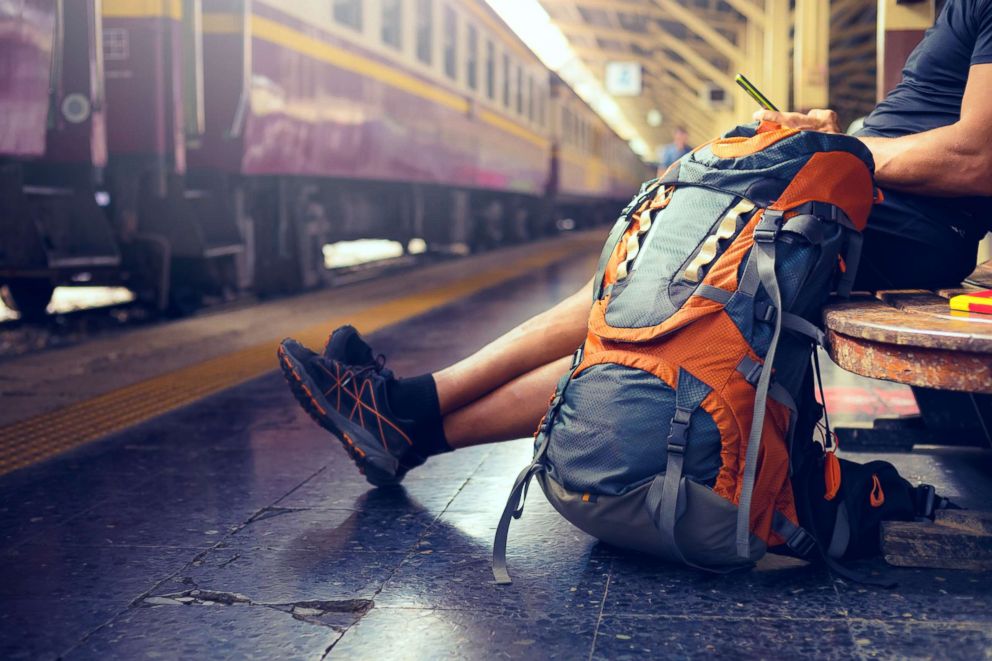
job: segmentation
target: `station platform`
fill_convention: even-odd
[[[895,590],[862,586],[835,577],[822,567],[771,556],[752,571],[718,577],[669,566],[599,544],[557,516],[538,489],[532,489],[523,518],[511,527],[509,558],[514,584],[495,586],[488,566],[494,530],[512,481],[531,453],[530,439],[468,449],[437,457],[408,475],[401,489],[373,489],[359,474],[341,447],[300,410],[277,370],[274,343],[289,334],[318,349],[333,326],[348,322],[362,329],[399,375],[421,374],[457,360],[587,282],[603,237],[601,230],[495,252],[245,309],[146,328],[5,362],[0,439],[0,652],[3,658],[195,658],[408,659],[733,657],[738,658],[987,658],[992,648],[992,575],[964,571],[892,569],[878,560],[862,567],[898,580]],[[992,499],[992,456],[977,449],[921,448],[909,454],[856,454],[853,459],[886,458],[912,480],[926,480],[963,506],[988,509]],[[827,377],[834,421],[859,423],[883,414],[912,413],[913,399],[904,387],[871,382],[831,369]]]

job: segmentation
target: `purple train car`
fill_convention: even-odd
[[[553,163],[556,213],[580,219],[594,213],[598,220],[611,219],[618,201],[628,199],[641,182],[653,176],[653,171],[631,151],[628,145],[566,84],[557,76],[551,75],[551,89],[554,112],[552,131],[554,143]]]
[[[220,170],[250,181],[243,193],[245,211],[251,216],[257,278],[312,286],[322,277],[320,246],[332,241],[380,236],[404,242],[421,237],[432,247],[481,246],[523,239],[540,232],[549,174],[549,103],[547,70],[483,1],[410,0],[378,3],[313,0],[203,0],[206,130],[200,148],[189,151],[190,170]]]
[[[159,306],[187,310],[204,296],[251,288],[263,293],[319,286],[327,277],[322,248],[341,239],[385,238],[442,251],[478,249],[526,239],[551,231],[555,213],[578,217],[605,201],[611,210],[628,198],[642,176],[629,149],[572,93],[553,94],[554,78],[483,0],[24,0],[0,3],[1,46],[18,73],[15,84],[0,91],[0,102],[14,119],[2,133],[4,195],[26,208],[59,199],[70,212],[24,212],[0,238],[0,278],[23,310],[29,297],[41,311],[54,284],[116,280]],[[563,103],[584,123],[562,123]]]
[[[240,287],[237,264],[244,247],[226,180],[220,176],[192,177],[187,171],[188,152],[205,140],[204,77],[201,0],[103,0],[102,20],[107,98],[109,156],[106,178],[111,214],[120,230],[126,265],[134,287],[148,294],[162,308],[169,306],[181,312],[197,306],[203,294],[224,294]]]
[[[28,317],[42,316],[55,285],[64,282],[102,280],[119,270],[120,255],[107,219],[95,200],[95,183],[107,157],[99,17],[95,0],[18,0],[0,3],[0,59],[6,67],[0,87],[0,221],[0,277],[6,303]]]

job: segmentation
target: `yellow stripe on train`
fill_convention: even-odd
[[[103,18],[151,18],[155,17],[168,18],[175,20],[181,20],[183,16],[182,0],[103,0],[101,11]]]
[[[470,107],[470,101],[467,97],[451,92],[436,84],[421,80],[396,68],[345,49],[332,45],[313,36],[267,18],[253,14],[251,18],[252,35],[286,49],[378,81],[419,97],[442,105],[458,112],[467,113]],[[531,143],[542,149],[547,149],[550,143],[547,138],[516,123],[512,120],[485,108],[479,108],[477,116],[479,120]],[[242,16],[235,14],[204,13],[203,18],[203,32],[210,34],[227,34],[240,32],[242,23]]]

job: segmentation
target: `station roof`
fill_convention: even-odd
[[[563,35],[575,60],[596,80],[589,85],[566,74],[562,77],[590,101],[584,91],[608,95],[606,112],[591,101],[592,105],[648,159],[657,146],[670,142],[673,127],[685,126],[693,143],[705,140],[738,121],[747,121],[757,106],[733,83],[736,72],[743,72],[781,107],[836,105],[851,115],[863,114],[874,100],[875,56],[875,2],[871,0],[805,0],[793,7],[789,0],[534,0],[548,15],[558,38]],[[606,65],[616,62],[641,64],[642,91],[636,96],[611,95],[606,90]],[[817,41],[821,43],[805,78],[795,75],[795,51]],[[490,0],[490,4],[522,6],[521,0]]]

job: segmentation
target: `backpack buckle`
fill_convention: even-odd
[[[935,489],[932,485],[927,484],[923,484],[917,487],[916,494],[916,515],[933,520],[934,519],[937,500]]]
[[[779,210],[766,209],[762,215],[761,219],[753,231],[753,240],[757,243],[771,243],[775,241],[784,223],[784,212]]]
[[[692,413],[690,409],[677,408],[670,426],[670,432],[667,441],[667,452],[680,455],[684,455],[686,444],[686,433],[688,429]]]
[[[777,309],[772,305],[761,301],[757,301],[754,306],[755,316],[756,319],[767,323],[773,323],[777,315]]]
[[[582,361],[583,355],[583,347],[580,347],[573,355],[570,367],[570,370],[574,371]]]
[[[805,557],[811,553],[815,546],[815,540],[811,534],[801,527],[797,527],[790,537],[786,541],[786,545],[795,553],[801,557]]]

